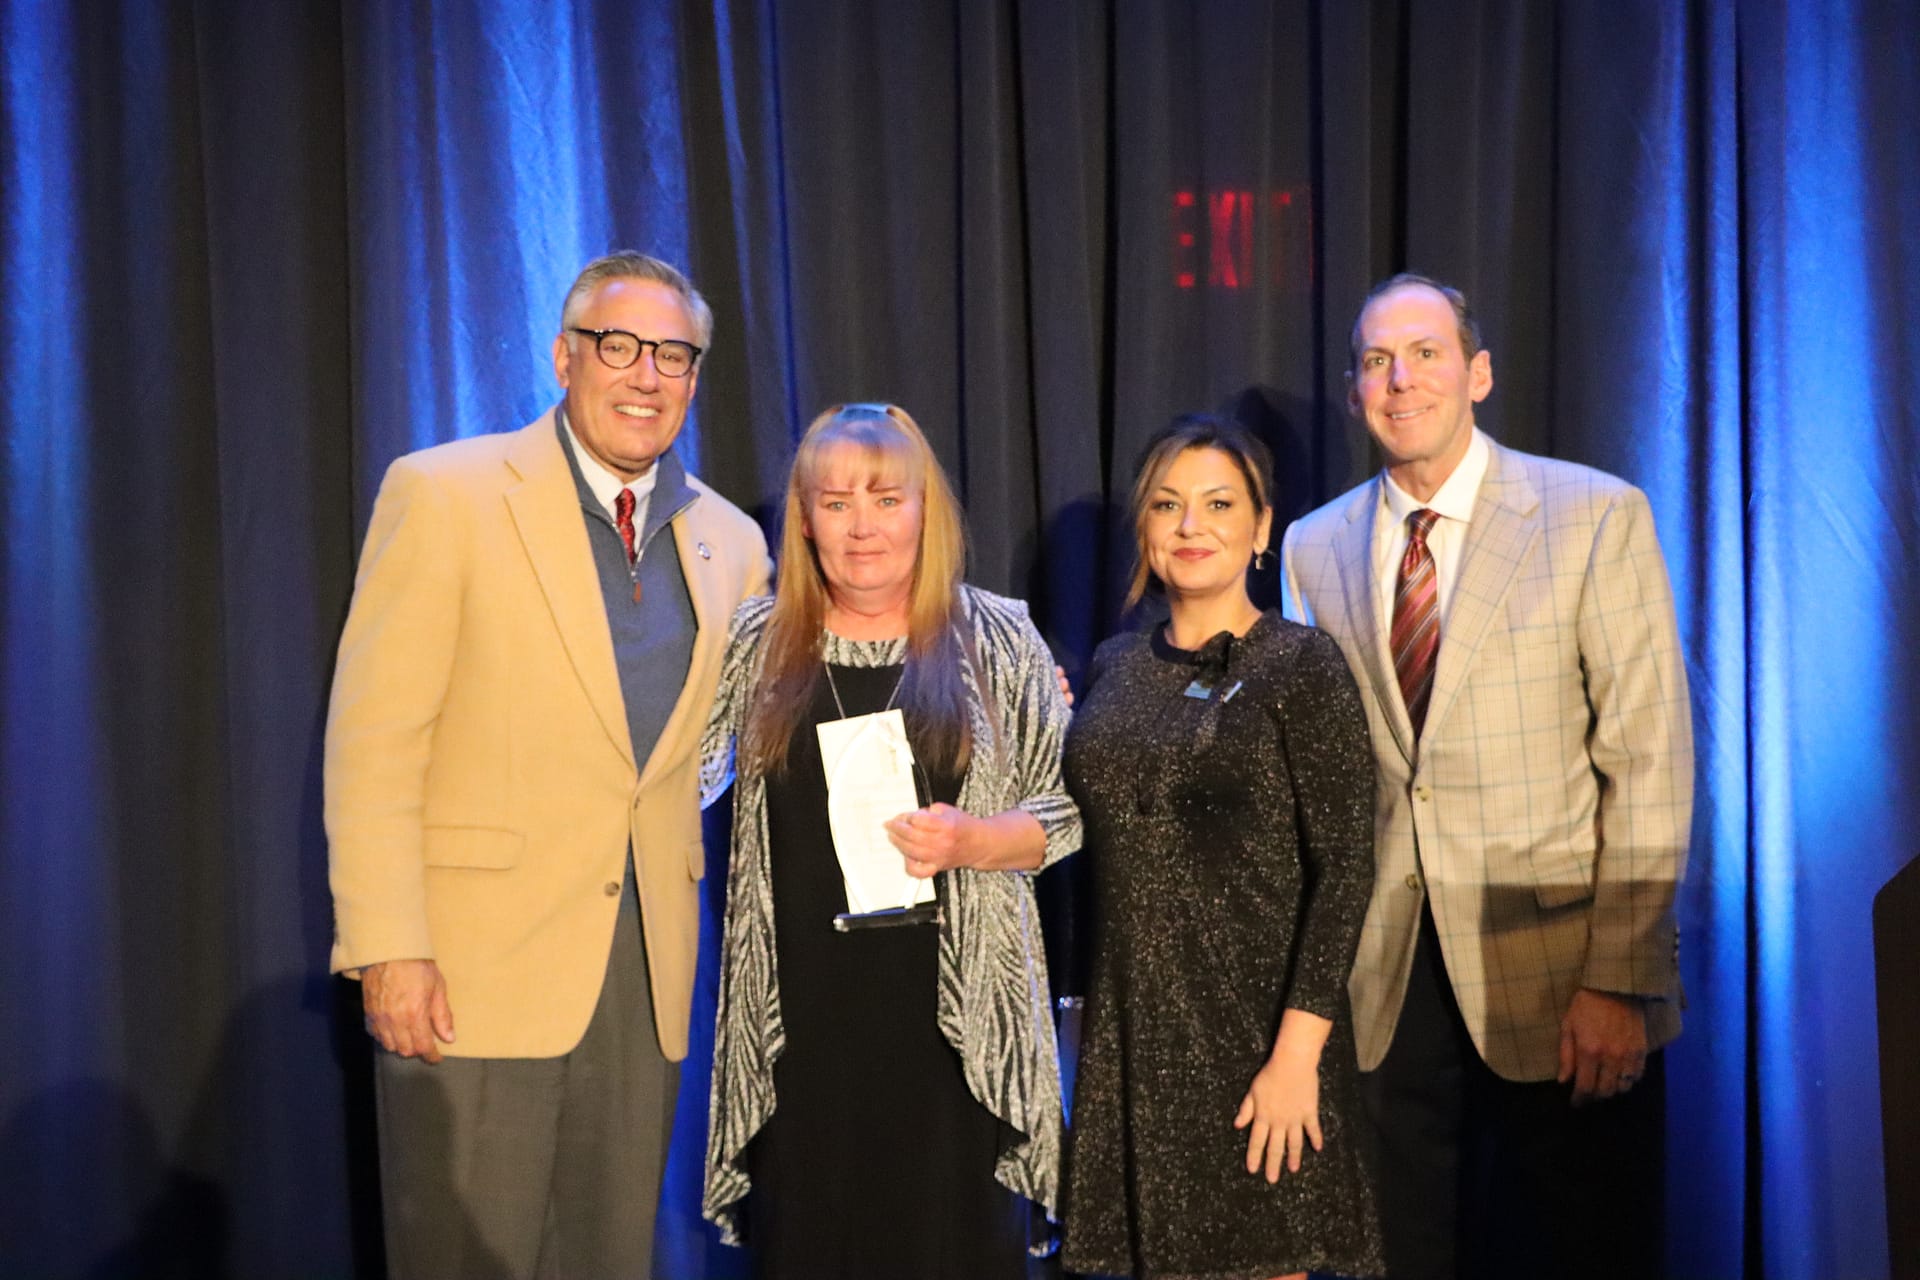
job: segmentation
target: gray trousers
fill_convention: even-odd
[[[376,1049],[376,1095],[386,1243],[390,1280],[564,1280],[650,1275],[655,1214],[673,1121],[679,1067],[662,1058],[654,1025],[633,869],[629,860],[606,978],[584,1039],[571,1053],[553,1059],[445,1059],[436,1066]]]

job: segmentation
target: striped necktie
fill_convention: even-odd
[[[1416,739],[1422,731],[1432,687],[1439,637],[1437,569],[1426,539],[1440,515],[1424,507],[1408,515],[1409,535],[1396,586],[1390,640],[1396,673]]]

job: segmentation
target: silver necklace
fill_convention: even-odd
[[[823,662],[823,666],[836,707],[842,721],[849,718],[846,712],[833,677],[830,662]],[[891,709],[904,680],[904,662],[901,671],[880,715]]]

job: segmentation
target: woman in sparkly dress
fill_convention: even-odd
[[[1346,986],[1371,888],[1373,767],[1362,703],[1346,662],[1331,637],[1254,608],[1246,588],[1249,563],[1265,556],[1272,532],[1268,451],[1232,422],[1197,417],[1178,420],[1149,443],[1132,493],[1139,555],[1130,604],[1152,583],[1165,593],[1171,616],[1162,628],[1111,638],[1099,648],[1067,743],[1066,778],[1085,820],[1095,907],[1093,980],[1074,1107],[1066,1200],[1065,1265],[1072,1271],[1192,1280],[1257,1280],[1312,1271],[1375,1276],[1382,1268]]]
[[[1059,775],[1067,711],[1048,651],[1022,604],[964,585],[961,516],[933,454],[913,419],[894,405],[853,404],[822,413],[801,440],[790,479],[776,592],[736,611],[703,753],[703,792],[717,796],[737,761],[732,851],[723,937],[704,1207],[728,1240],[751,1245],[756,1276],[817,1280],[1023,1280],[1029,1202],[1057,1204],[1062,1100],[1031,873],[1079,847],[1080,822]],[[872,883],[843,872],[841,840],[867,850],[895,894],[878,903],[857,901]],[[904,782],[905,797],[872,795],[876,775]],[[843,767],[861,741],[871,753]],[[906,911],[903,897],[934,900]]]

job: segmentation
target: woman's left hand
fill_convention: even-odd
[[[949,804],[937,802],[927,807],[899,815],[885,824],[891,842],[904,856],[908,874],[925,880],[944,870],[971,865],[969,845],[973,827],[981,821]]]
[[[1264,1165],[1265,1175],[1270,1184],[1278,1181],[1283,1163],[1288,1172],[1298,1172],[1307,1142],[1318,1152],[1323,1141],[1318,1115],[1318,1054],[1288,1053],[1284,1044],[1256,1074],[1235,1116],[1234,1128],[1250,1130],[1245,1165],[1250,1174],[1258,1174]]]

